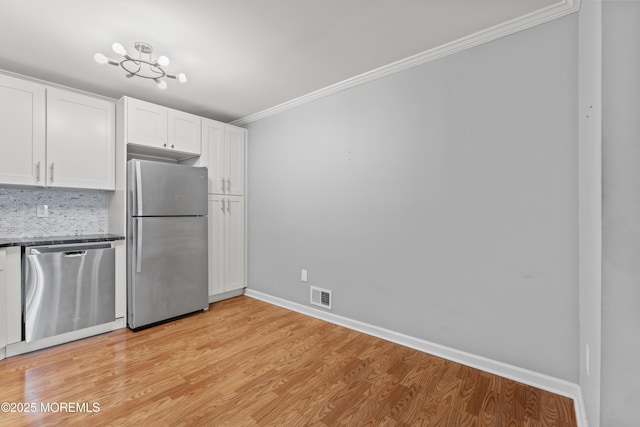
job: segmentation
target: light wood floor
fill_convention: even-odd
[[[135,333],[126,329],[0,361],[0,402],[43,403],[52,403],[51,412],[66,402],[99,406],[99,412],[0,413],[0,425],[134,425],[138,426],[219,425],[239,426],[250,425],[299,426],[305,425],[348,426],[386,425],[473,426],[576,426],[573,402],[569,399],[397,345],[246,297],[239,297],[212,305],[207,312]]]

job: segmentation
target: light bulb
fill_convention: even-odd
[[[96,53],[94,56],[95,61],[98,63],[103,65],[108,63],[109,62],[108,58],[104,55],[100,53]]]
[[[124,48],[122,44],[115,42],[117,43],[113,43],[112,48],[114,52],[120,55],[125,56],[127,53],[126,49]]]
[[[169,65],[170,61],[168,57],[163,55],[158,58],[156,62],[161,66],[165,67]]]
[[[158,81],[156,81],[158,88],[163,89],[163,90],[166,89],[167,85],[166,81],[162,80]]]
[[[185,83],[187,81],[187,77],[186,77],[185,73],[179,73],[177,76],[178,81],[182,83]]]

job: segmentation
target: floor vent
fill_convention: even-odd
[[[332,305],[331,304],[331,291],[311,286],[310,289],[310,300],[311,304],[315,305],[331,310]]]

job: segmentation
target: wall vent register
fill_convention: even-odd
[[[322,289],[317,287],[311,286],[310,289],[310,300],[311,304],[315,305],[331,310],[332,308],[332,293],[330,290]]]

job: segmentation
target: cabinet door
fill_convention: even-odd
[[[223,196],[214,195],[210,195],[209,200],[208,223],[209,221],[208,236],[208,253],[209,261],[208,265],[209,271],[209,295],[215,295],[224,292],[224,262],[225,258],[224,253],[224,229],[225,211],[223,201]]]
[[[114,104],[107,101],[75,93],[54,89],[47,89],[47,160],[48,186],[111,190],[115,189],[115,163]]]
[[[45,166],[45,87],[40,85],[0,75],[0,183],[5,184],[38,185],[46,185]]]
[[[199,117],[194,115],[170,109],[168,111],[168,148],[197,155],[201,154],[201,121]]]
[[[2,307],[2,312],[0,315],[0,349],[6,348],[6,314],[5,316],[6,304],[6,251],[4,248],[0,248],[0,307]],[[0,358],[2,358],[3,353],[0,353]]]
[[[245,150],[246,130],[238,127],[227,125],[225,135],[225,154],[226,170],[225,175],[227,180],[227,194],[240,195],[245,195]]]
[[[209,181],[209,193],[221,194],[225,193],[226,184],[224,166],[224,150],[225,124],[212,120],[204,119],[202,122],[202,136],[203,146],[206,145],[206,148],[202,151],[207,153],[207,162]]]
[[[168,126],[168,108],[135,99],[126,98],[127,123],[126,125],[127,143],[136,144],[145,146],[166,148],[168,140],[167,136]]]
[[[234,196],[228,196],[226,199],[225,236],[225,291],[240,289],[245,287],[245,208],[244,197]]]

